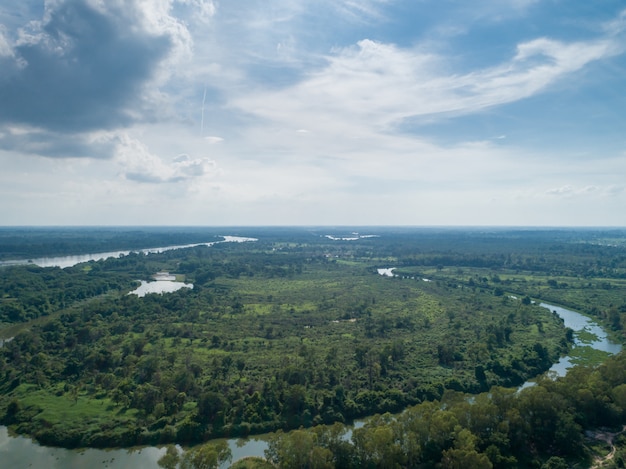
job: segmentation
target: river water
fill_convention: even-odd
[[[575,336],[574,347],[583,347],[587,346],[597,350],[613,354],[619,353],[622,349],[622,345],[611,341],[606,332],[595,322],[588,317],[565,308],[544,303],[540,303],[540,305],[558,314],[563,320],[565,326],[576,332],[584,331],[586,336],[595,337],[591,340],[583,340]],[[571,356],[564,356],[548,370],[554,373],[558,376],[564,376],[568,368],[574,366]]]
[[[257,238],[251,238],[235,236],[222,236],[224,240],[205,243],[190,244],[151,248],[135,250],[114,251],[91,254],[55,257],[47,257],[32,259],[12,260],[0,262],[0,266],[34,264],[41,267],[57,267],[64,268],[73,266],[79,263],[102,260],[107,258],[125,256],[133,252],[147,254],[160,253],[171,250],[187,248],[199,246],[211,246],[218,243],[231,242],[240,242],[257,241]]]
[[[178,282],[173,280],[158,280],[149,282],[147,281],[141,280],[141,285],[136,289],[130,292],[129,294],[134,294],[140,297],[142,297],[150,293],[170,293],[178,290],[182,288],[193,288],[193,284],[189,283]]]
[[[72,450],[42,446],[26,437],[9,435],[6,427],[0,425],[0,466],[18,469],[28,468],[71,469],[93,468],[130,469],[153,469],[158,467],[157,461],[165,452],[165,448],[151,447],[106,450],[94,449]],[[564,325],[578,332],[586,332],[585,337],[594,337],[594,340],[584,341],[576,338],[575,347],[587,346],[613,354],[621,351],[621,344],[612,342],[603,329],[591,319],[579,313],[557,306],[541,303],[543,307],[555,312],[563,319]],[[268,434],[240,439],[230,439],[226,441],[231,449],[233,462],[246,456],[264,456],[264,451],[268,446],[266,440]],[[571,357],[564,357],[549,370],[562,377],[572,365]],[[532,386],[532,379],[521,387]],[[224,469],[231,464],[226,463]]]
[[[91,449],[77,451],[42,446],[25,437],[19,436],[15,437],[8,435],[7,428],[0,425],[0,459],[2,466],[20,469],[44,467],[52,469],[97,468],[126,469],[148,469],[156,468],[158,459],[166,452],[164,448],[151,447],[107,450]],[[575,346],[587,346],[613,354],[621,351],[621,345],[610,340],[604,330],[596,323],[586,316],[564,308],[542,303],[541,305],[557,313],[564,321],[564,326],[572,328],[575,332],[582,331],[589,332],[598,338],[587,343],[576,338]],[[227,440],[233,456],[232,462],[248,456],[263,456],[267,445],[266,441],[267,435],[253,437]],[[571,365],[571,357],[564,357],[549,370],[562,376]],[[533,385],[531,380],[522,387]]]
[[[153,469],[158,468],[157,462],[161,456],[165,454],[165,448],[151,447],[106,450],[94,449],[72,450],[42,446],[23,436],[10,436],[6,427],[0,425],[0,467],[16,469],[38,468],[59,469],[109,468],[114,469]],[[262,436],[240,440],[234,439],[227,440],[232,453],[232,462],[248,456],[263,456],[268,445]],[[230,463],[226,463],[223,468],[229,467]]]
[[[19,265],[28,265],[32,264],[42,267],[58,267],[62,268],[71,267],[77,264],[92,261],[97,261],[115,257],[125,256],[133,252],[148,254],[160,253],[177,249],[189,248],[199,246],[211,246],[215,244],[229,242],[247,242],[256,241],[259,239],[246,237],[232,236],[222,236],[224,240],[204,243],[149,248],[132,251],[128,250],[124,251],[113,251],[91,254],[40,258],[25,260],[12,260],[0,262],[0,266]],[[175,281],[175,277],[171,278],[169,276],[163,277],[158,274],[154,281],[148,281],[140,280],[141,284],[138,288],[130,293],[135,294],[142,297],[150,293],[168,293],[176,291],[182,288],[193,288],[193,284],[189,284]],[[2,339],[0,339],[0,347],[2,344]]]

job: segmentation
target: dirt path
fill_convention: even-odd
[[[593,464],[589,469],[599,469],[604,466],[605,463],[613,459],[616,452],[616,448],[613,443],[615,438],[626,430],[626,425],[623,426],[621,431],[617,432],[611,432],[597,431],[589,432],[588,435],[592,438],[606,442],[611,448],[609,454],[604,457],[596,457]]]

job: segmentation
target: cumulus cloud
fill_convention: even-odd
[[[126,135],[121,135],[116,146],[116,160],[121,167],[121,173],[128,180],[145,183],[173,183],[202,177],[216,172],[216,163],[208,158],[198,158],[194,159],[185,154],[177,156],[171,163],[167,163],[149,151],[148,147],[141,142]]]
[[[0,148],[24,154],[34,154],[48,157],[81,158],[85,157],[103,159],[111,156],[115,147],[114,138],[109,132],[97,131],[72,134],[68,133],[61,134],[44,129],[24,126],[6,126],[0,134]]]
[[[148,2],[141,0],[57,0],[46,2],[43,16],[10,29],[0,26],[0,130],[5,128],[0,139],[0,148],[48,156],[113,156],[111,144],[88,147],[94,143],[92,133],[120,128],[137,122],[158,120],[165,95],[158,87],[168,79],[175,62],[192,54],[193,42],[186,24],[171,14],[177,5],[196,11],[190,18],[207,21],[215,13],[214,4],[207,0],[163,0]],[[5,129],[9,127],[28,128],[30,132],[17,136]]]
[[[315,222],[503,222],[517,223],[518,209],[528,202],[528,222],[549,206],[555,214],[593,200],[589,213],[612,212],[605,220],[618,220],[625,193],[623,186],[624,159],[613,157],[619,144],[620,89],[607,90],[622,62],[626,14],[613,11],[573,7],[558,17],[553,3],[536,0],[482,0],[478,2],[396,2],[392,0],[259,1],[159,0],[22,0],[0,9],[0,174],[7,207],[18,207],[9,190],[37,193],[52,213],[71,199],[91,208],[108,206],[109,220],[118,220],[122,212],[135,224],[135,214],[150,209],[149,223],[162,219],[163,208],[188,223]],[[26,220],[44,204],[20,205],[9,222]],[[546,100],[535,99],[518,106],[502,106],[546,93]],[[28,153],[56,158],[21,158]]]
[[[71,132],[117,127],[132,121],[132,109],[141,106],[142,86],[150,77],[157,64],[167,53],[171,45],[171,39],[163,35],[158,36],[137,29],[127,20],[120,20],[115,14],[125,12],[104,11],[87,1],[52,2],[43,20],[31,34],[23,34],[13,49],[15,59],[12,70],[1,72],[0,83],[0,121],[23,124],[56,131]]]

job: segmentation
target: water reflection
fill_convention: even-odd
[[[1,467],[17,469],[36,468],[63,469],[82,469],[86,467],[97,468],[126,469],[153,469],[158,467],[157,461],[165,451],[161,448],[152,447],[130,450],[99,450],[95,449],[73,450],[41,446],[22,436],[14,437],[9,436],[6,427],[0,427],[0,455]]]
[[[150,282],[141,280],[141,286],[129,293],[130,294],[134,294],[141,297],[151,293],[170,293],[185,288],[193,288],[193,284],[166,280],[158,280]]]
[[[35,258],[37,259],[0,261],[0,266],[33,264],[42,267],[58,267],[62,268],[71,267],[77,264],[92,261],[97,261],[112,258],[126,256],[133,252],[145,254],[161,253],[166,251],[201,246],[212,246],[215,244],[227,242],[247,242],[256,241],[259,239],[246,237],[232,236],[221,236],[225,239],[219,241],[182,245],[178,245],[161,247],[131,250],[114,251],[90,254],[66,256]]]

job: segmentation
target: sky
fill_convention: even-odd
[[[626,4],[619,0],[73,0],[0,0],[0,225],[369,225],[626,226]]]

